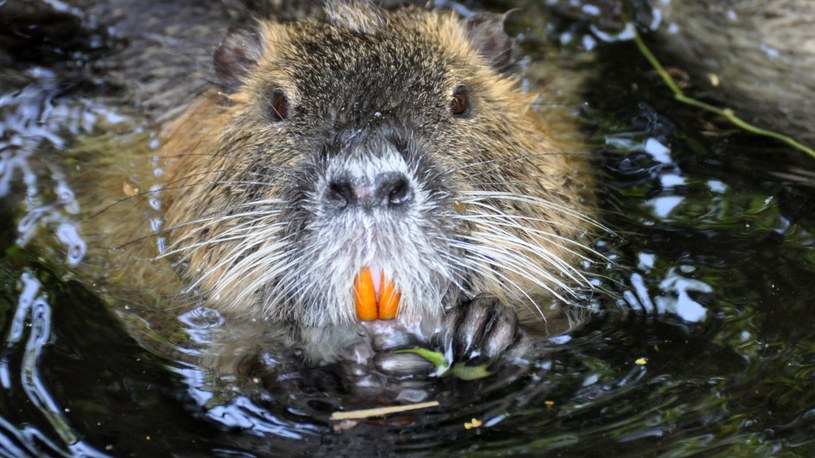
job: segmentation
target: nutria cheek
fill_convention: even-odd
[[[401,295],[398,291],[394,282],[386,279],[383,272],[379,269],[373,269],[366,267],[357,276],[354,282],[354,291],[357,316],[360,321],[387,320],[394,320],[398,312],[398,307]],[[374,282],[374,276],[378,270],[378,282]]]

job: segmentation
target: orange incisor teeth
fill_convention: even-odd
[[[369,268],[364,268],[356,278],[354,282],[354,287],[356,303],[356,308],[358,319],[362,321],[369,321],[378,319],[383,320],[390,320],[395,319],[398,311],[398,307],[400,299],[400,294],[396,289],[394,282],[386,280],[382,272],[380,279],[380,289],[378,298],[374,286],[371,272]]]

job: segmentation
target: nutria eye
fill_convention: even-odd
[[[459,86],[454,91],[449,107],[451,114],[455,116],[462,116],[468,113],[469,109],[469,90],[463,86]]]
[[[273,121],[282,121],[288,119],[290,112],[288,99],[283,91],[278,88],[271,93],[270,108],[270,114]]]

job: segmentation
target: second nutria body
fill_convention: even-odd
[[[453,359],[488,358],[517,354],[528,343],[517,317],[541,316],[551,303],[569,302],[591,287],[575,263],[579,258],[592,213],[588,189],[592,182],[583,153],[569,138],[555,139],[529,109],[533,96],[521,94],[516,83],[499,73],[512,48],[499,16],[482,15],[462,19],[453,13],[410,8],[386,11],[365,2],[329,3],[325,20],[262,21],[252,27],[231,29],[213,57],[217,84],[200,94],[185,112],[163,128],[154,205],[161,208],[159,259],[171,260],[176,280],[163,273],[154,280],[185,287],[187,295],[237,321],[260,323],[280,331],[312,361],[335,361],[367,335],[398,327],[443,347]],[[355,311],[355,279],[366,268],[394,286],[401,296],[396,320],[361,324]],[[121,246],[139,237],[117,225],[95,229],[100,237]],[[116,208],[105,208],[109,219],[115,220]]]

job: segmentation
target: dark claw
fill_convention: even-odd
[[[451,355],[454,362],[466,362],[473,365],[494,362],[499,359],[510,360],[519,357],[529,347],[529,340],[525,332],[521,327],[514,311],[500,303],[496,298],[488,296],[479,296],[469,303],[449,311],[445,318],[443,331],[440,336],[446,354]]]

